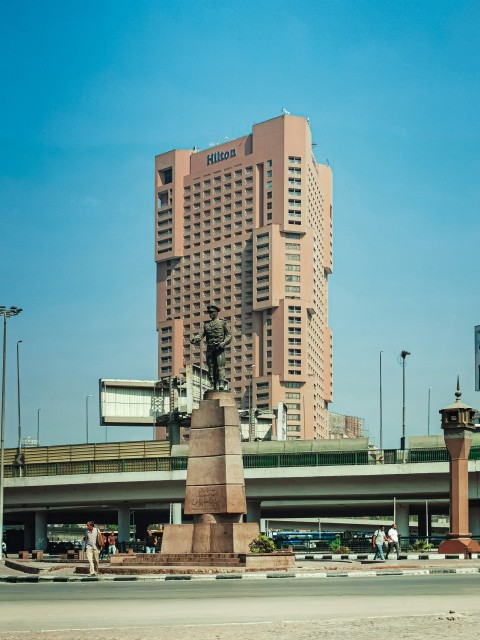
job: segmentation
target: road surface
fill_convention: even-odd
[[[43,640],[85,640],[87,629],[89,639],[116,640],[211,640],[253,640],[265,638],[275,640],[301,640],[321,637],[333,640],[349,637],[359,640],[376,640],[392,634],[403,639],[448,638],[459,635],[464,640],[477,640],[480,617],[480,575],[443,575],[434,576],[394,576],[320,579],[316,578],[199,581],[0,584],[0,640],[39,638]]]

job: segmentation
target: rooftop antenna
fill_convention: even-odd
[[[286,108],[282,108],[282,113],[285,115],[291,115],[289,111]]]

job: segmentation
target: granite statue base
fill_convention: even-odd
[[[215,523],[201,523],[178,525],[165,525],[162,541],[161,554],[192,554],[221,553],[245,554],[250,553],[249,544],[260,535],[259,525],[255,523]]]

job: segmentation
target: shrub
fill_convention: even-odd
[[[342,545],[341,538],[337,535],[335,539],[330,543],[329,548],[332,553],[339,554],[346,554],[350,553],[350,548],[347,546]]]
[[[409,549],[411,550],[420,551],[428,551],[432,549],[433,548],[433,544],[429,543],[426,539],[422,539],[418,540],[418,538],[414,543],[410,545]]]
[[[266,536],[260,535],[249,544],[249,548],[252,553],[271,553],[275,551],[275,545],[273,541]]]

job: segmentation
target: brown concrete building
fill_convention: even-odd
[[[361,438],[364,434],[364,419],[359,417],[340,414],[329,412],[328,418],[329,426],[329,436],[331,439],[340,438]]]
[[[288,409],[287,438],[328,438],[328,404],[332,399],[332,338],[328,323],[328,277],[332,269],[332,179],[330,167],[317,163],[313,155],[309,122],[303,117],[284,115],[253,126],[251,134],[204,151],[174,150],[157,156],[155,164],[155,259],[157,263],[157,294],[158,364],[159,377],[177,374],[186,363],[199,363],[202,346],[190,344],[189,338],[200,331],[206,316],[206,303],[213,302],[222,308],[221,317],[230,320],[234,340],[227,350],[227,375],[240,408],[248,409],[251,391],[251,406],[262,409],[275,408],[283,401]]]

